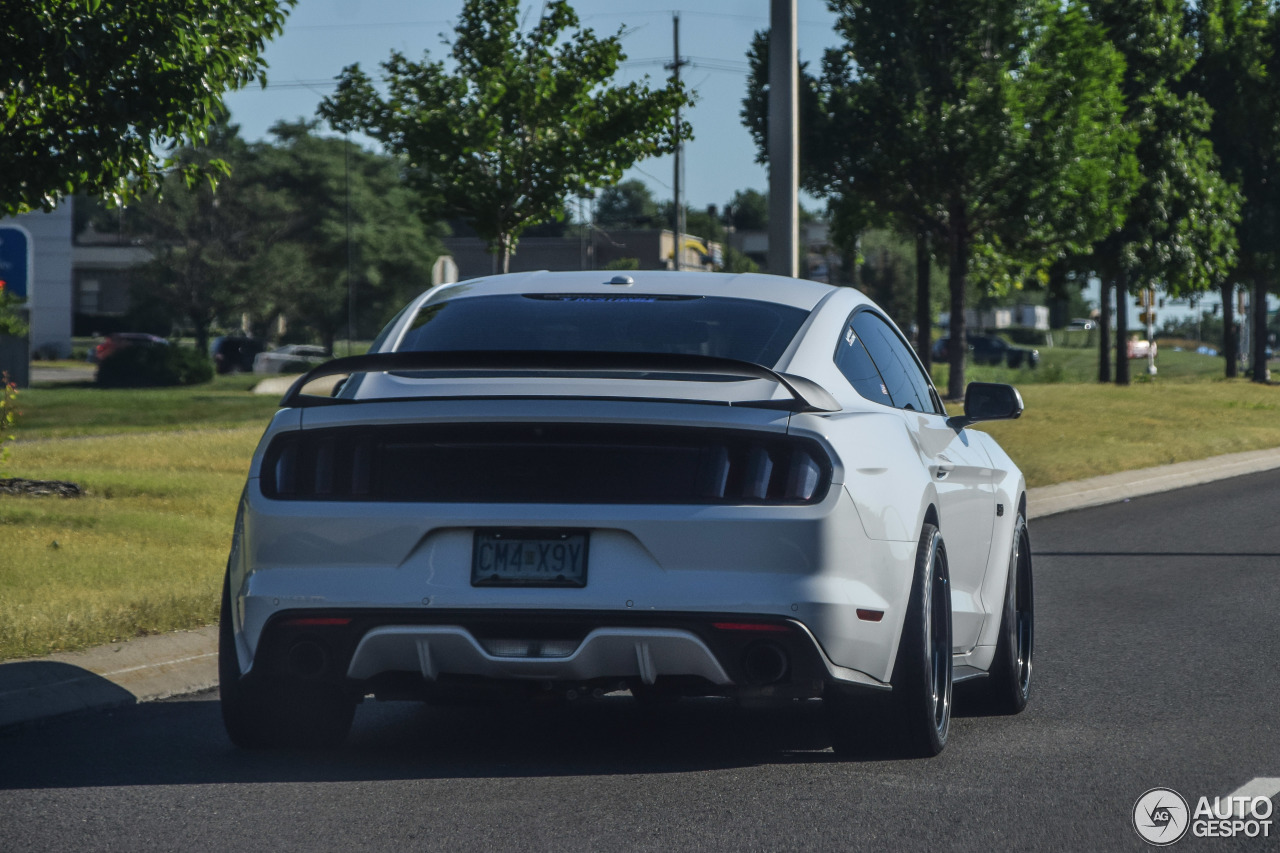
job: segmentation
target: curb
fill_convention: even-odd
[[[71,653],[0,663],[0,729],[86,710],[102,710],[204,691],[217,686],[217,627],[147,637]],[[1251,451],[1028,489],[1029,519],[1033,519],[1210,482],[1280,468],[1280,448]]]

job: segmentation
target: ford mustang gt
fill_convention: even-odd
[[[1032,575],[1024,477],[998,444],[972,424],[1020,416],[1023,402],[1010,386],[976,383],[967,388],[963,414],[951,416],[900,330],[857,290],[770,276],[636,271],[630,274],[545,272],[502,275],[433,288],[412,302],[385,328],[366,355],[328,361],[295,382],[259,443],[240,502],[223,593],[220,640],[221,708],[230,738],[243,747],[334,744],[346,737],[357,704],[367,698],[445,700],[499,694],[630,690],[639,699],[717,695],[755,701],[822,700],[838,754],[888,744],[904,754],[935,755],[948,741],[954,682],[995,713],[1017,713],[1029,698],[1033,639]]]

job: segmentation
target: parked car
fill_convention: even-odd
[[[1094,329],[1096,326],[1096,321],[1086,318],[1077,318],[1071,320],[1066,328],[1069,330],[1078,330],[1085,331]]]
[[[968,350],[973,363],[981,365],[999,365],[1003,363],[1012,368],[1017,368],[1025,365],[1032,368],[1037,367],[1040,359],[1038,350],[1014,346],[999,337],[986,335],[967,335]],[[935,342],[932,351],[934,361],[945,362],[949,357],[950,337],[942,337]]]
[[[279,347],[275,350],[258,353],[253,360],[253,373],[301,373],[329,359],[329,351],[322,347],[311,345],[290,344]]]
[[[266,345],[260,339],[244,336],[222,336],[214,338],[210,346],[210,354],[214,362],[216,373],[223,374],[237,372],[248,372],[253,370],[256,356],[264,351]]]
[[[1145,359],[1149,357],[1155,357],[1158,353],[1158,345],[1154,342],[1146,340],[1136,339],[1131,339],[1126,342],[1126,348],[1128,359]]]
[[[142,333],[121,332],[108,334],[90,350],[90,361],[99,364],[115,351],[132,346],[168,346],[168,341],[164,338],[152,334]]]
[[[1032,565],[1023,474],[990,435],[967,426],[1021,415],[1022,401],[1011,385],[970,383],[962,416],[951,417],[905,337],[878,307],[857,290],[774,276],[645,271],[622,275],[546,271],[496,276],[433,288],[412,302],[376,339],[368,355],[339,359],[308,372],[286,396],[254,455],[238,511],[223,592],[219,650],[221,713],[230,738],[242,748],[342,741],[363,698],[450,701],[474,695],[585,695],[626,686],[638,697],[725,696],[764,702],[822,698],[836,751],[853,754],[890,743],[903,754],[936,755],[949,739],[953,681],[972,679],[983,709],[1016,714],[1029,700],[1033,647]],[[307,394],[307,382],[348,375],[335,396]]]

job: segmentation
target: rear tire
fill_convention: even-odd
[[[243,749],[262,749],[280,747],[324,748],[339,746],[350,731],[356,702],[336,686],[317,682],[278,682],[264,685],[248,682],[241,676],[234,636],[228,575],[224,582],[219,630],[219,686],[221,710],[225,729],[233,744]]]
[[[838,755],[862,755],[888,746],[892,751],[910,757],[930,757],[939,754],[945,746],[949,732],[952,700],[952,619],[949,574],[944,543],[936,526],[926,523],[920,537],[911,592],[891,681],[892,691],[888,696],[849,697],[834,694],[824,701],[828,709],[833,746]]]
[[[1029,702],[1034,648],[1034,608],[1032,562],[1028,528],[1023,514],[1019,513],[1015,523],[1009,573],[1006,589],[999,637],[989,676],[973,683],[975,697],[988,713],[1008,715],[1020,713]]]

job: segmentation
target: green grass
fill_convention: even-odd
[[[212,623],[217,617],[219,587],[237,500],[261,425],[227,430],[118,435],[23,443],[15,447],[10,474],[36,479],[67,479],[80,483],[88,493],[77,499],[0,497],[0,659],[31,656]]]
[[[278,406],[278,395],[254,395],[249,390],[264,377],[247,374],[229,374],[204,385],[173,388],[139,389],[99,389],[92,383],[44,384],[22,391],[19,400],[22,413],[18,426],[20,439],[47,438],[206,428],[218,429],[265,423]]]
[[[255,377],[233,376],[190,389],[129,390],[51,386],[24,391],[18,401],[24,412],[8,470],[9,476],[73,480],[88,491],[79,499],[0,497],[0,660],[46,654],[142,635],[210,624],[217,618],[219,588],[238,496],[257,440],[278,400],[248,393]],[[1036,371],[971,367],[968,379],[1012,382],[1021,388],[1027,410],[1020,420],[985,425],[1022,468],[1032,486],[1246,450],[1280,446],[1280,387],[1220,379],[1222,359],[1168,351],[1160,355],[1160,374],[1149,382],[1135,361],[1134,384],[1127,388],[1097,384],[1092,350],[1042,347],[1043,364]]]

